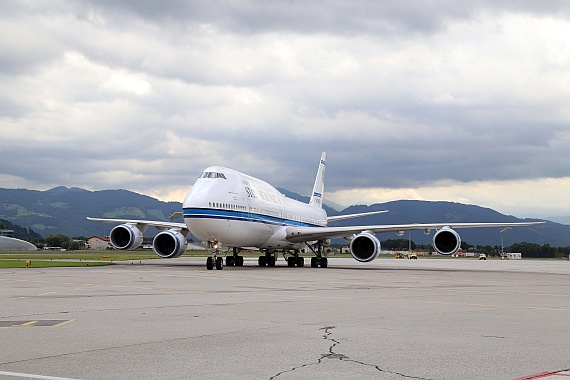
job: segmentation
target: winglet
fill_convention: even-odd
[[[312,193],[309,204],[313,206],[321,207],[322,209],[322,204],[324,193],[325,165],[326,167],[326,152],[323,151],[321,157]]]

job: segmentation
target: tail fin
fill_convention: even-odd
[[[326,152],[323,151],[321,157],[312,193],[309,204],[313,206],[321,207],[322,209],[322,204],[324,193],[325,165],[326,167]]]

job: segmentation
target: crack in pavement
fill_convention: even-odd
[[[342,343],[332,337],[332,329],[336,328],[336,326],[326,326],[319,329],[324,330],[323,339],[331,342],[329,348],[329,352],[325,354],[321,354],[321,357],[315,362],[303,364],[278,373],[268,378],[271,380],[276,378],[286,373],[292,372],[309,366],[318,365],[322,363],[323,359],[336,359],[342,361],[351,362],[359,365],[373,368],[382,373],[392,374],[407,379],[430,380],[429,378],[420,377],[407,375],[397,372],[382,369],[378,365],[367,363],[349,358],[349,357],[341,353],[336,352],[334,349]]]

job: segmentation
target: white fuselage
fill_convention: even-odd
[[[320,207],[310,205],[288,198],[266,182],[231,169],[218,166],[213,166],[206,169],[195,183],[183,202],[183,211],[185,223],[191,233],[203,241],[216,242],[227,247],[253,247],[267,249],[302,249],[302,244],[288,242],[285,238],[285,228],[289,226],[326,227],[326,212]]]

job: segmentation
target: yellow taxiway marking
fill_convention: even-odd
[[[41,296],[43,296],[53,294],[57,294],[57,292],[48,292],[39,294]]]
[[[562,308],[546,307],[529,307],[529,309],[534,310],[553,310],[558,311],[563,310]]]
[[[20,296],[18,297],[7,298],[4,300],[12,300],[23,299],[28,298],[24,296]]]
[[[444,305],[450,304],[449,302],[437,301],[427,301],[422,303],[427,304],[446,304]]]

